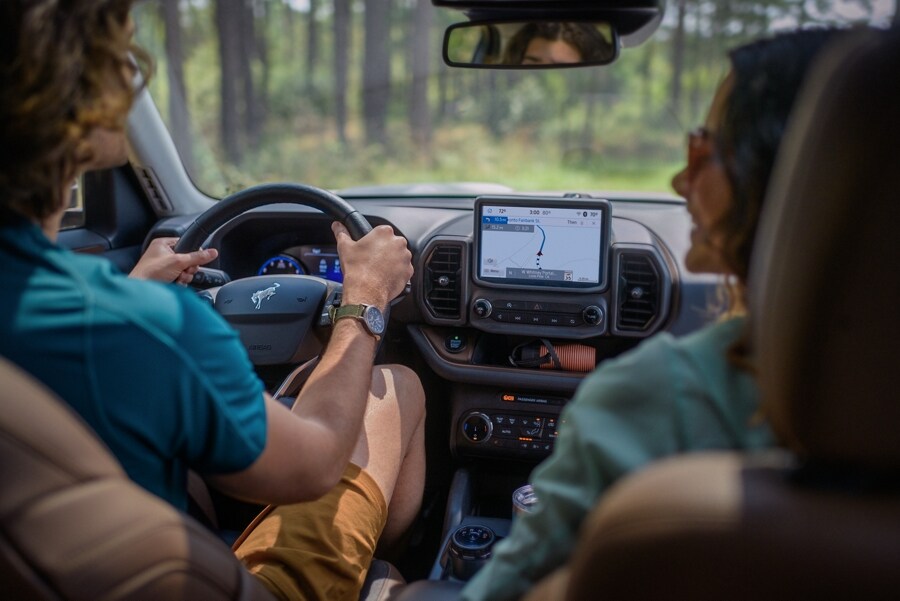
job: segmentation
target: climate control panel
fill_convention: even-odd
[[[558,434],[558,416],[554,414],[511,412],[485,409],[470,411],[461,417],[458,428],[457,445],[460,449],[476,450],[530,458],[542,458],[550,454]]]

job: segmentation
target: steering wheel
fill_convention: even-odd
[[[327,337],[325,328],[332,323],[326,309],[330,304],[339,304],[341,285],[315,276],[295,275],[269,275],[244,278],[227,283],[209,297],[217,311],[238,331],[252,362],[257,365],[298,363],[319,355]],[[253,186],[225,198],[199,216],[186,230],[174,248],[177,253],[196,251],[210,235],[230,220],[254,208],[271,204],[291,203],[315,208],[345,225],[354,240],[358,240],[372,229],[371,225],[352,205],[331,192],[303,184],[278,183]]]

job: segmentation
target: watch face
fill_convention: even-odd
[[[366,309],[364,317],[370,331],[374,334],[379,336],[382,335],[385,329],[385,323],[383,314],[378,308],[370,306]]]

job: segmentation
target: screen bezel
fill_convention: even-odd
[[[608,260],[611,243],[611,206],[608,200],[601,199],[546,197],[481,196],[476,199],[474,205],[474,245],[472,275],[476,283],[486,287],[514,289],[553,290],[576,292],[596,292],[605,290],[608,286],[609,270]],[[482,210],[485,205],[524,208],[535,207],[561,209],[584,209],[599,210],[601,214],[600,271],[597,283],[577,282],[566,283],[554,282],[537,282],[532,280],[485,277],[480,274],[482,238]]]

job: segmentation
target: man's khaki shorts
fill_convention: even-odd
[[[356,600],[363,584],[378,540],[387,519],[387,506],[377,483],[357,465],[349,464],[337,486],[324,496],[316,501],[266,508],[243,533],[233,547],[237,557],[277,598],[288,600]]]

